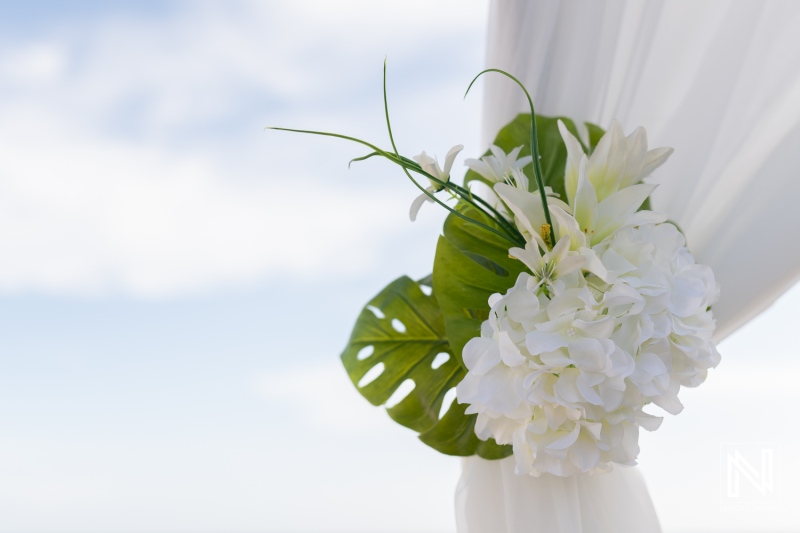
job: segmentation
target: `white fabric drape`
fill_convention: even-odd
[[[515,474],[513,457],[497,461],[466,458],[456,494],[457,528],[459,533],[652,533],[660,531],[656,514],[640,473],[633,467],[616,467],[612,472],[591,476],[558,477],[550,475],[534,478]]]
[[[696,258],[714,269],[723,294],[714,308],[719,341],[762,311],[797,280],[800,269],[800,251],[795,234],[800,230],[800,171],[793,160],[800,152],[800,3],[792,0],[749,2],[703,0],[637,1],[609,0],[494,0],[490,7],[487,66],[507,70],[527,86],[541,115],[561,115],[607,127],[617,118],[628,132],[640,125],[647,129],[650,146],[674,146],[675,153],[652,179],[660,185],[653,197],[653,208],[666,213],[681,227]],[[512,458],[492,462],[473,457],[466,459],[455,502],[459,533],[581,533],[606,531],[640,533],[661,531],[644,484],[636,468],[619,468],[609,474],[573,479],[515,477]],[[528,111],[524,95],[510,80],[491,74],[485,77],[483,140],[487,146],[498,130],[518,113]],[[626,500],[638,502],[635,507],[622,505]]]

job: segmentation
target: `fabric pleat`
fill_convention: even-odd
[[[513,457],[494,462],[470,457],[463,460],[463,472],[456,491],[457,525],[459,533],[517,533],[546,532],[550,533],[571,532],[594,533],[656,533],[661,532],[654,508],[641,475],[635,467],[617,467],[605,474],[562,477],[545,474],[538,478],[516,475]]]

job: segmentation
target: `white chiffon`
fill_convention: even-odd
[[[616,467],[610,472],[602,475],[561,477],[546,474],[539,478],[515,475],[513,458],[497,461],[468,458],[464,460],[462,475],[456,491],[457,529],[459,533],[518,533],[541,532],[555,533],[566,532],[599,533],[650,533],[660,531],[656,514],[640,473],[635,467]]]
[[[800,1],[740,2],[704,0],[637,1],[605,0],[494,0],[490,9],[486,67],[500,68],[517,76],[530,90],[539,114],[561,115],[607,127],[614,118],[621,121],[627,133],[640,124],[647,129],[650,147],[672,146],[676,152],[652,179],[660,185],[653,197],[653,208],[669,215],[684,231],[693,255],[713,268],[723,293],[714,308],[719,341],[762,311],[796,281],[800,272],[800,246],[796,245],[800,221],[800,177],[796,161],[800,148]],[[657,532],[661,529],[641,475],[635,468],[619,467],[609,474],[563,479],[547,476],[536,478],[515,476],[513,458],[493,462],[473,457],[465,459],[455,501],[459,533],[520,533]],[[512,82],[496,74],[485,77],[483,138],[487,146],[500,127],[528,108],[524,96]]]

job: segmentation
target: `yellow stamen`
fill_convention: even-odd
[[[551,239],[551,229],[550,225],[545,223],[541,227],[540,234],[547,247],[551,249],[553,245]]]

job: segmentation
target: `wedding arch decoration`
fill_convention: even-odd
[[[513,76],[499,69],[484,70],[513,80],[527,97],[529,109],[502,128],[488,152],[478,159],[466,159],[468,170],[461,185],[450,178],[461,144],[453,147],[441,162],[425,152],[410,158],[398,153],[391,128],[384,63],[384,111],[391,149],[337,133],[279,128],[274,129],[341,138],[364,145],[372,151],[353,162],[379,156],[399,166],[421,193],[410,206],[411,221],[427,201],[449,210],[433,261],[432,274],[421,281],[403,277],[389,284],[362,310],[341,360],[355,386],[370,403],[382,405],[399,392],[404,395],[386,411],[397,422],[418,432],[421,441],[444,454],[499,459],[513,455],[518,475],[563,477],[611,471],[613,464],[632,465],[637,461],[639,429],[656,430],[662,419],[644,410],[651,403],[674,415],[680,413],[679,389],[699,385],[720,359],[712,340],[714,322],[711,307],[720,295],[711,269],[695,262],[679,229],[663,214],[649,210],[648,198],[656,187],[643,181],[673,153],[669,148],[648,149],[646,131],[640,127],[627,136],[616,121],[607,132],[593,124],[576,125],[569,117],[538,117],[526,88]],[[455,389],[456,400],[449,405],[445,398]]]
[[[660,524],[637,468],[617,467],[635,457],[633,431],[612,437],[607,427],[654,428],[656,421],[645,414],[649,402],[677,412],[676,386],[697,385],[719,358],[712,345],[758,314],[795,281],[800,273],[800,248],[773,246],[792,237],[794,225],[786,222],[800,188],[790,171],[800,132],[800,55],[785,52],[798,47],[798,6],[770,1],[743,6],[728,2],[636,2],[552,0],[491,0],[486,64],[516,74],[518,85],[499,75],[485,79],[483,144],[491,149],[471,162],[463,184],[451,179],[457,147],[440,161],[424,152],[414,159],[370,144],[368,157],[383,157],[404,168],[420,190],[411,217],[430,200],[452,210],[443,228],[430,277],[418,281],[403,277],[389,285],[363,309],[342,359],[353,382],[371,403],[393,405],[387,411],[394,420],[417,431],[423,442],[443,452],[464,457],[456,498],[456,522],[460,533],[537,532],[659,532]],[[642,183],[628,177],[614,185],[589,177],[608,143],[627,155],[642,123],[654,141],[677,149],[661,173],[643,184],[656,185],[610,234],[590,238],[584,213],[599,215],[599,205],[615,194],[632,195]],[[693,340],[668,356],[656,353],[667,372],[652,358],[636,359],[663,341],[664,323],[653,319],[652,292],[620,272],[615,253],[643,273],[633,251],[654,250],[651,274],[671,279],[674,294],[694,286],[683,310],[678,297],[662,310],[676,327]],[[620,317],[651,323],[629,344],[622,340]],[[612,305],[615,284],[630,286],[646,302]],[[603,331],[585,329],[599,317],[612,317],[614,324],[608,339]],[[632,373],[615,348],[637,350]],[[589,189],[592,185],[597,210],[584,208]],[[607,418],[612,407],[628,411],[621,420]],[[763,227],[771,228],[770,239],[761,239]],[[651,153],[652,163],[667,154]],[[540,115],[528,108],[532,98]],[[525,84],[534,98],[518,89]],[[449,404],[455,388],[459,401]],[[625,386],[620,404],[615,396]]]

